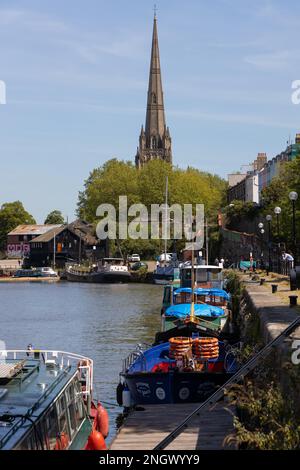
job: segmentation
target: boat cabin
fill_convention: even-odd
[[[0,450],[43,450],[82,449],[91,430],[91,425],[88,417],[91,400],[92,386],[92,361],[85,357],[69,353],[54,351],[6,350],[0,352]]]
[[[98,263],[98,270],[101,271],[120,271],[124,272],[128,271],[128,267],[126,263],[123,258],[102,258]]]
[[[216,288],[223,289],[224,282],[223,275],[223,268],[213,265],[194,265],[194,277],[195,283],[197,287],[210,288]],[[191,287],[192,277],[192,267],[190,263],[188,264],[184,264],[180,269],[180,275],[181,287]]]

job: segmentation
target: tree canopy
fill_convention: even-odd
[[[0,249],[5,249],[7,237],[7,234],[19,225],[24,224],[36,224],[35,220],[32,215],[27,212],[20,201],[14,201],[16,202],[5,203],[1,206],[0,211]]]
[[[63,224],[64,222],[64,218],[61,211],[57,210],[52,210],[47,216],[44,222],[44,224]]]
[[[118,213],[119,196],[127,195],[128,201],[128,207],[135,203],[142,203],[149,209],[151,204],[164,204],[165,198],[166,175],[168,178],[168,204],[205,204],[205,216],[216,221],[218,208],[225,204],[227,183],[219,177],[190,167],[185,170],[175,167],[161,160],[153,160],[139,170],[130,162],[121,161],[113,158],[100,167],[93,170],[84,183],[84,190],[79,195],[77,212],[79,217],[95,224],[98,222],[96,215],[97,208],[100,204],[109,203],[113,205]],[[134,240],[135,246],[148,253],[161,250],[160,243],[156,240]],[[131,251],[132,243],[125,239],[121,244],[125,252]]]

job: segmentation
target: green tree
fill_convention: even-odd
[[[118,213],[119,195],[127,195],[128,201],[128,205],[138,202],[137,195],[137,171],[131,162],[118,161],[116,158],[108,161],[102,166],[93,170],[84,184],[84,191],[79,193],[79,199],[77,209],[77,214],[82,218],[93,223],[96,219],[96,212],[97,208],[100,204],[107,203],[112,204]]]
[[[7,234],[19,225],[24,224],[36,224],[35,220],[32,215],[27,212],[20,201],[14,201],[16,202],[5,203],[1,206],[0,211],[0,249],[5,249],[6,245],[7,238]]]
[[[44,222],[44,224],[63,224],[64,222],[64,218],[61,211],[57,210],[54,210],[48,214]]]
[[[80,217],[96,225],[98,221],[96,214],[97,207],[103,203],[110,203],[115,207],[118,216],[119,195],[126,195],[128,199],[128,207],[134,203],[142,203],[147,207],[149,216],[151,204],[163,204],[165,200],[166,175],[168,177],[168,204],[204,204],[205,214],[213,223],[217,223],[217,210],[225,203],[227,183],[218,176],[203,172],[193,168],[189,168],[185,170],[175,167],[161,160],[152,160],[139,171],[131,162],[126,162],[115,159],[108,161],[102,166],[93,170],[84,184],[84,190],[79,195],[77,212]],[[120,245],[123,253],[128,253],[139,250],[144,257],[148,257],[161,252],[162,246],[161,240],[121,240]],[[178,243],[179,250],[182,244]],[[167,245],[171,246],[172,240]]]

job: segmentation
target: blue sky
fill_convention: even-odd
[[[49,210],[60,209],[71,220],[74,216],[78,193],[91,170],[109,158],[134,159],[140,126],[144,124],[153,17],[153,1],[144,0],[78,1],[38,0],[0,1],[0,79],[5,81],[7,88],[7,105],[0,105],[0,147],[1,169],[0,203],[20,199],[38,221],[42,223]],[[269,159],[285,148],[287,140],[300,130],[300,107],[291,103],[291,82],[300,78],[300,48],[299,43],[300,3],[295,1],[233,0],[180,0],[156,0],[158,11],[158,28],[166,114],[172,137],[174,163],[182,167],[189,165],[224,176],[252,161],[258,152],[267,152]]]

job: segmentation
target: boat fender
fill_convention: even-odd
[[[119,383],[116,390],[116,399],[119,406],[122,406],[123,404],[123,400],[122,396],[125,385],[121,382],[119,382]]]
[[[131,395],[130,391],[127,386],[126,384],[125,386],[122,393],[122,402],[124,407],[126,408],[130,408],[131,406]]]
[[[107,450],[106,444],[103,436],[100,432],[95,429],[93,429],[89,435],[87,443],[85,447],[85,450]]]
[[[104,439],[108,436],[109,432],[109,418],[107,410],[104,408],[100,402],[99,401],[97,405],[96,426],[96,430],[100,432],[103,435]]]

